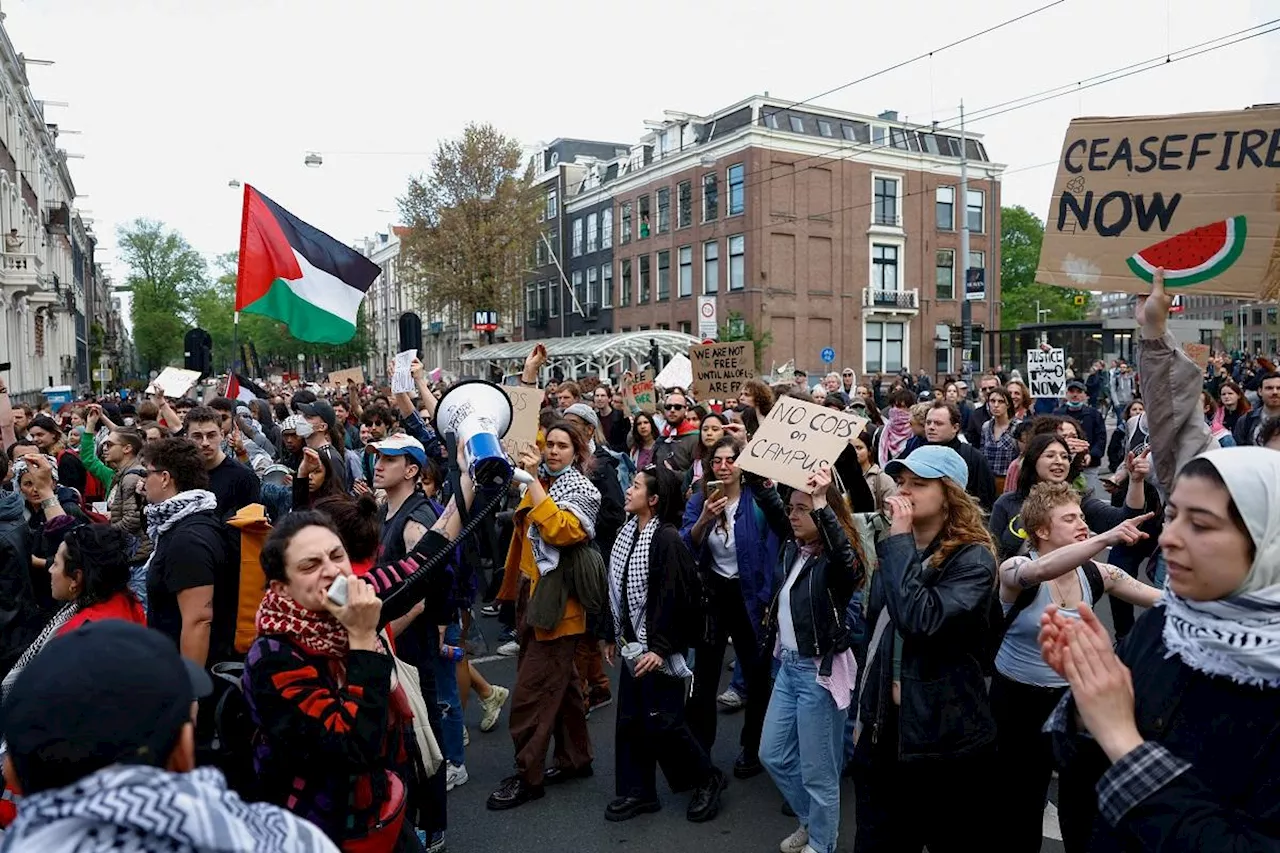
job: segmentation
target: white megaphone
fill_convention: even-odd
[[[468,470],[474,482],[479,486],[500,486],[507,483],[512,474],[512,466],[503,449],[500,440],[510,428],[513,418],[513,408],[509,397],[498,385],[478,379],[459,382],[447,391],[437,404],[433,427],[441,437],[453,432],[459,445],[463,447]]]

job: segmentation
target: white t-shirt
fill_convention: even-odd
[[[707,543],[713,558],[713,568],[716,574],[729,579],[736,578],[739,573],[734,528],[734,518],[741,498],[726,505],[725,511],[726,525],[722,530],[719,520],[713,522],[707,534]]]
[[[808,556],[801,552],[797,557],[789,572],[779,596],[778,612],[779,638],[782,648],[793,651],[798,651],[798,645],[791,613],[790,602],[791,591],[801,569],[806,563]]]

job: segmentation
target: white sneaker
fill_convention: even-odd
[[[463,746],[466,747],[470,745],[469,727],[464,726],[463,734],[462,738]]]
[[[808,845],[809,835],[808,831],[805,826],[801,826],[779,844],[779,850],[783,853],[810,853],[813,849]]]
[[[520,650],[518,642],[514,641],[510,641],[497,647],[497,654],[504,656],[517,656]]]
[[[480,702],[482,710],[482,716],[480,724],[480,730],[487,733],[493,730],[498,723],[502,708],[510,696],[510,689],[492,684],[491,694],[486,698],[481,698]]]
[[[446,784],[446,790],[451,791],[458,786],[466,784],[469,780],[469,775],[465,765],[456,765],[451,762],[447,763]]]
[[[744,707],[746,703],[746,697],[741,694],[731,686],[719,695],[716,700],[718,705],[725,711],[735,711]]]

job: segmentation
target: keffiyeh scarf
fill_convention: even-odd
[[[571,466],[553,474],[547,471],[544,466],[540,472],[544,479],[549,477],[551,481],[547,494],[558,509],[572,513],[580,522],[588,540],[595,538],[595,524],[599,513],[601,498],[598,490],[583,473]],[[536,524],[530,524],[528,533],[533,555],[540,575],[545,575],[556,568],[559,563],[560,553],[558,548],[544,541]]]
[[[20,484],[21,477],[31,468],[25,456],[14,461],[12,468],[12,480],[15,485]],[[57,485],[59,481],[58,461],[54,456],[46,454],[41,454],[49,464],[53,484]]]
[[[1204,674],[1227,677],[1238,683],[1274,688],[1280,687],[1280,453],[1263,448],[1248,447],[1213,450],[1196,457],[1210,461],[1220,474],[1254,544],[1255,558],[1241,587],[1228,597],[1211,601],[1190,601],[1179,596],[1166,585],[1163,601],[1166,608],[1163,639],[1169,654],[1177,654],[1188,667]]]
[[[349,641],[347,629],[329,612],[319,613],[305,608],[293,599],[284,597],[269,589],[264,596],[255,618],[255,626],[259,635],[273,634],[285,636],[312,654],[334,658],[343,658],[348,653]]]
[[[619,531],[609,558],[609,595],[618,646],[625,644],[627,634],[635,636],[635,641],[648,650],[647,623],[647,611],[652,543],[660,527],[659,519],[653,518],[641,529],[637,519],[633,514]],[[664,674],[678,678],[689,678],[693,675],[682,653],[675,652],[665,659],[660,669]],[[623,632],[623,595],[631,617],[631,631]]]
[[[144,509],[147,525],[148,535],[153,545],[158,544],[159,537],[179,521],[197,512],[216,509],[217,503],[216,497],[211,491],[204,489],[194,489],[181,492],[158,504],[148,504]]]
[[[0,702],[7,695],[20,674],[25,667],[42,649],[45,644],[56,635],[61,628],[80,610],[80,606],[75,602],[68,602],[59,609],[24,652],[0,684]]]
[[[902,451],[906,444],[913,435],[910,422],[910,409],[890,408],[887,414],[887,421],[881,432],[878,456],[879,463],[882,468]]]

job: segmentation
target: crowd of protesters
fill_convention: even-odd
[[[489,783],[489,809],[557,808],[548,787],[594,784],[593,711],[616,701],[613,792],[600,794],[603,818],[625,822],[662,808],[658,771],[694,823],[714,820],[733,803],[727,777],[775,785],[797,828],[760,849],[833,853],[844,829],[855,851],[1040,850],[1042,817],[1055,770],[1063,841],[1069,851],[1274,850],[1280,828],[1280,378],[1264,360],[1214,358],[1203,373],[1166,334],[1169,299],[1158,281],[1141,307],[1137,361],[1070,377],[1062,399],[1035,400],[1016,372],[934,383],[926,374],[856,379],[855,371],[748,381],[735,401],[696,401],[685,388],[661,388],[654,413],[628,409],[624,377],[556,381],[536,346],[517,381],[545,392],[536,444],[517,453],[511,486],[496,491],[471,484],[464,454],[431,427],[440,393],[415,361],[415,395],[368,388],[253,388],[246,398],[86,400],[53,411],[13,405],[0,388],[0,724],[5,782],[0,850],[243,850],[442,851],[450,791],[468,783],[466,707],[475,693],[481,733],[498,730],[505,712],[515,771]],[[744,447],[782,395],[853,414],[866,422],[838,458],[794,490],[743,470]],[[515,683],[492,685],[470,661],[481,615],[499,620],[501,653],[517,657]],[[746,709],[732,767],[711,761],[720,713]],[[843,778],[852,778],[857,825],[841,827]],[[1115,636],[1094,615],[1107,598]],[[721,690],[730,645],[734,670]]]

